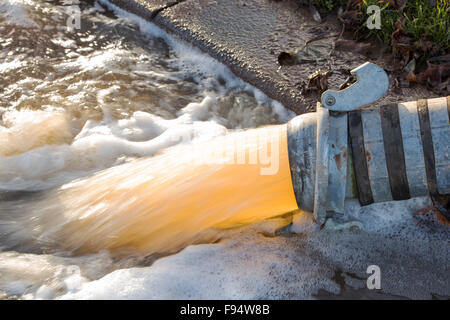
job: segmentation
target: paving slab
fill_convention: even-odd
[[[327,36],[340,31],[338,24],[331,26],[316,23],[310,16],[309,12],[293,1],[248,0],[244,1],[234,0],[223,1],[203,0],[188,0],[161,12],[155,18],[155,22],[172,32],[181,36],[228,66],[236,75],[260,89],[271,97],[281,102],[289,108],[299,113],[313,110],[315,104],[305,98],[301,92],[301,85],[308,75],[321,67],[326,68],[325,61],[279,67],[278,58],[281,52],[294,52],[307,41],[319,37]]]
[[[315,110],[315,103],[321,95],[317,90],[306,94],[303,89],[308,76],[319,70],[323,71],[332,70],[332,74],[328,78],[328,87],[337,89],[348,76],[348,71],[367,61],[371,61],[388,68],[389,63],[385,55],[378,54],[370,44],[365,45],[346,40],[336,41],[341,33],[342,28],[335,15],[328,15],[319,22],[314,20],[307,6],[299,6],[298,1],[284,0],[171,0],[109,0],[117,5],[148,20],[152,21],[167,31],[174,34],[191,43],[229,67],[234,74],[263,91],[270,97],[281,102],[288,108],[299,114]],[[436,95],[422,87],[400,89],[400,92],[391,90],[378,104],[413,100]]]

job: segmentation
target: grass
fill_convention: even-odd
[[[346,5],[348,1],[346,0],[313,0],[312,2],[317,8],[323,12],[329,12],[336,8],[341,7],[339,6],[344,6]]]
[[[395,8],[389,1],[367,0],[351,1],[355,5],[347,10],[359,10],[359,25],[353,29],[357,38],[363,38],[376,37],[387,45],[392,46],[392,35],[399,27],[404,31],[405,35],[411,38],[415,46],[423,48],[423,55],[448,53],[450,49],[450,2],[447,0],[436,0],[435,4],[430,6],[430,0],[417,0],[405,1],[405,6],[402,8]],[[312,0],[313,4],[322,12],[329,12],[337,9],[341,7],[345,10],[347,6],[348,0]],[[369,5],[378,5],[381,10],[381,29],[368,29],[365,24],[369,16],[366,12]],[[428,41],[432,44],[424,49],[423,45],[424,41]]]

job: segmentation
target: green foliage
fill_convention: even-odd
[[[401,15],[401,12],[397,10],[388,4],[380,3],[383,1],[373,0],[363,0],[361,8],[364,23],[356,30],[356,34],[363,37],[367,38],[371,36],[374,36],[383,42],[389,45],[391,44],[391,37],[392,33],[396,30],[395,24]],[[366,22],[369,17],[367,13],[367,8],[372,5],[376,5],[380,7],[381,11],[381,29],[368,29],[366,26]]]
[[[448,52],[450,48],[450,1],[446,0],[437,0],[432,7],[429,0],[407,0],[404,8],[400,10],[389,4],[388,0],[360,0],[360,10],[363,18],[360,26],[355,29],[355,35],[359,38],[367,38],[373,36],[377,38],[386,44],[391,45],[392,33],[397,29],[398,25],[402,25],[403,30],[409,35],[413,37],[417,43],[424,40],[431,41],[435,49],[438,48]],[[367,8],[371,5],[376,5],[380,7],[381,11],[381,29],[373,29],[371,30],[366,27],[366,22],[369,17],[367,13]],[[312,0],[312,3],[322,12],[329,12],[340,7],[346,8],[348,0]],[[306,2],[304,0],[299,2]]]
[[[416,0],[415,4],[409,5],[406,12],[403,13],[406,20],[404,28],[407,33],[412,35],[415,39],[419,39],[423,38],[432,41],[434,45],[446,49],[450,49],[450,2],[447,0],[437,0],[435,6],[431,7],[426,3],[427,1],[423,1]]]
[[[382,1],[370,0],[363,0],[361,10],[364,17],[364,21],[368,21],[367,8],[371,5],[378,5],[381,9],[381,29],[376,29],[370,30],[363,25],[356,30],[359,36],[363,35],[368,37],[373,35],[385,43],[391,45],[391,38],[392,34],[397,28],[396,23],[401,24],[404,31],[418,42],[424,40],[428,40],[432,42],[434,47],[450,50],[450,34],[448,30],[450,29],[450,5],[448,0],[437,0],[435,6],[430,6],[428,0],[419,0],[407,1],[404,10],[398,10]]]

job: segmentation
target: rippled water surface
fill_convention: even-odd
[[[431,204],[428,198],[362,207],[350,201],[346,210],[364,225],[364,230],[335,230],[331,227],[319,232],[307,213],[294,216],[299,235],[275,234],[275,230],[292,217],[282,217],[234,231],[218,243],[190,246],[176,254],[162,258],[157,254],[147,256],[137,253],[112,254],[106,251],[78,256],[52,247],[34,246],[33,233],[43,226],[35,223],[32,232],[22,227],[22,221],[39,221],[30,209],[36,201],[45,201],[47,193],[75,180],[114,166],[133,162],[142,157],[151,157],[183,142],[172,136],[188,136],[193,144],[242,129],[287,122],[293,114],[254,88],[233,76],[227,68],[195,49],[168,35],[154,25],[112,7],[105,2],[83,1],[78,5],[81,13],[80,29],[67,29],[67,10],[74,1],[2,0],[0,10],[0,250],[0,298],[225,298],[403,298],[442,298],[450,295],[448,272],[450,257],[448,228],[438,223],[431,211],[416,213]],[[382,269],[382,291],[375,292],[365,289],[366,268],[374,263]]]

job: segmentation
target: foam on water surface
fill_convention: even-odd
[[[29,9],[31,5],[36,5],[32,0],[8,0],[0,4],[0,18],[4,19],[8,23],[13,25],[27,27],[36,28],[37,24],[31,19],[29,15],[31,10]]]
[[[363,223],[365,231],[343,231],[325,230],[318,233],[309,215],[302,215],[304,231],[298,236],[272,236],[257,226],[241,230],[219,244],[190,246],[179,253],[156,261],[151,267],[117,270],[98,280],[84,283],[79,291],[68,293],[60,298],[67,299],[208,299],[212,297],[219,299],[292,299],[333,298],[336,294],[342,298],[407,298],[424,299],[448,297],[450,283],[446,276],[450,251],[448,245],[449,233],[447,229],[437,226],[433,233],[404,217],[413,215],[417,207],[430,204],[428,199],[422,198],[389,204],[389,209],[400,214],[395,218],[390,219],[395,225],[383,222],[381,216],[387,214],[383,205],[375,204],[362,209],[353,203],[351,213],[367,216]],[[381,280],[382,292],[366,290],[367,269],[368,265],[378,265],[382,273]],[[371,232],[373,222],[377,225],[376,232]]]
[[[294,115],[278,103],[269,99],[258,90],[233,76],[226,67],[195,49],[172,38],[152,24],[123,12],[116,21],[95,13],[101,8],[97,2],[83,11],[82,23],[91,28],[77,34],[65,30],[65,7],[42,3],[34,9],[29,2],[19,2],[29,20],[41,23],[40,19],[57,21],[45,26],[49,30],[39,37],[51,42],[42,55],[37,56],[32,44],[17,44],[24,54],[9,56],[21,35],[35,37],[28,28],[16,29],[10,35],[7,23],[16,19],[5,15],[6,22],[1,27],[10,40],[1,52],[5,59],[1,66],[4,90],[0,96],[1,106],[0,137],[3,142],[0,148],[0,190],[40,190],[57,186],[76,178],[139,157],[152,155],[171,146],[187,140],[205,139],[224,134],[230,129],[248,128],[266,124],[283,122]],[[174,137],[189,137],[178,142]],[[10,0],[9,5],[16,5],[16,1]],[[17,74],[22,74],[22,79],[17,78]]]

